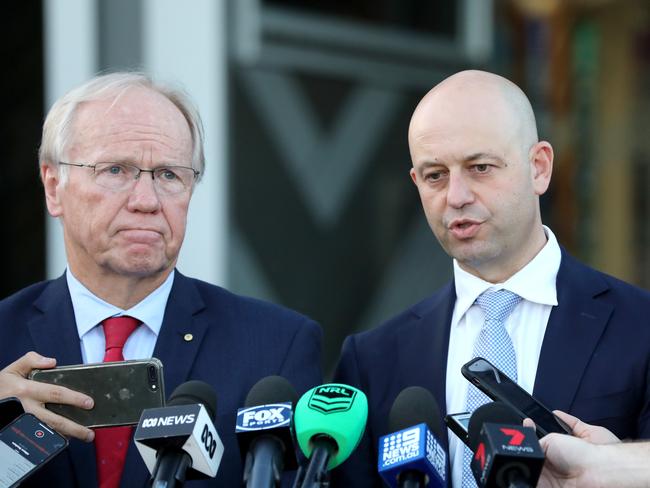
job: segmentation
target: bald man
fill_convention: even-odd
[[[433,392],[443,414],[471,411],[483,401],[460,373],[461,366],[475,356],[485,356],[550,408],[565,410],[592,424],[605,426],[621,438],[641,438],[650,435],[650,294],[579,263],[560,246],[551,229],[542,224],[539,199],[548,189],[553,167],[553,146],[538,139],[534,112],[526,96],[515,84],[495,74],[466,70],[449,77],[426,94],[413,113],[408,136],[412,162],[410,177],[417,188],[430,229],[453,260],[454,279],[439,291],[373,330],[347,337],[334,379],[359,387],[369,396],[370,412],[366,434],[355,455],[334,474],[335,486],[382,486],[376,474],[378,437],[388,432],[387,417],[395,397],[406,387],[419,384]],[[472,486],[471,473],[467,472],[468,456],[462,443],[441,425],[441,441],[449,451],[446,479],[455,487]]]

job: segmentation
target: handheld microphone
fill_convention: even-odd
[[[201,381],[192,380],[182,384],[176,388],[170,397],[166,407],[147,409],[141,415],[134,437],[137,447],[151,474],[153,488],[169,488],[183,485],[186,479],[199,479],[215,477],[222,457],[224,448],[213,423],[216,411],[216,393],[210,385]]]
[[[322,486],[327,482],[329,471],[347,459],[361,440],[367,420],[368,410],[367,398],[363,392],[353,387],[344,384],[332,383],[316,387],[306,392],[299,400],[294,415],[294,428],[300,449],[309,460],[309,464],[305,474],[300,469],[293,487],[309,488]]]
[[[379,453],[378,471],[386,483],[392,488],[431,487],[446,487],[446,453],[439,440],[442,436],[440,425],[440,410],[432,394],[424,388],[416,386],[403,389],[395,400],[389,413],[389,429],[393,433],[380,437],[378,449]]]
[[[469,444],[474,454],[471,463],[472,472],[479,487],[494,488],[520,488],[536,486],[544,463],[544,456],[534,428],[521,426],[522,417],[513,408],[500,402],[484,404],[475,411],[470,419],[468,431],[469,435]]]
[[[236,432],[241,454],[244,461],[244,482],[247,488],[267,488],[280,487],[282,469],[296,469],[297,465],[290,427],[293,409],[293,405],[299,397],[292,386],[285,378],[278,376],[268,376],[257,382],[251,389],[247,395],[244,408],[238,409],[237,415]]]

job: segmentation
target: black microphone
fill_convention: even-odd
[[[534,428],[522,426],[522,417],[510,406],[500,402],[492,402],[479,407],[471,416],[468,428],[469,445],[474,453],[471,463],[471,468],[478,486],[482,488],[523,488],[536,486],[544,464],[544,456]]]
[[[434,397],[427,389],[417,386],[413,386],[402,390],[393,403],[389,415],[389,428],[392,433],[381,437],[379,441],[379,473],[390,487],[409,488],[430,487],[446,487],[446,453],[439,441],[442,435],[440,410]]]
[[[280,486],[283,469],[296,469],[297,465],[291,432],[291,424],[293,405],[298,399],[296,391],[285,378],[278,376],[268,376],[257,382],[251,389],[247,395],[244,408],[238,408],[236,428],[237,439],[244,464],[243,480],[247,488],[274,488]]]
[[[134,438],[137,447],[151,474],[152,487],[157,488],[182,487],[186,479],[201,479],[215,477],[223,454],[223,445],[217,434],[213,421],[216,411],[216,394],[211,385],[201,381],[193,380],[179,385],[170,396],[166,407],[143,410]]]

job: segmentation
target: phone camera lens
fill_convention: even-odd
[[[155,383],[157,382],[157,372],[155,366],[152,365],[148,367],[148,374],[150,382]]]

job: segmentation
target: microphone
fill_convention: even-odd
[[[480,406],[471,416],[468,428],[469,445],[474,453],[471,463],[472,472],[479,487],[494,488],[520,488],[536,486],[544,464],[544,456],[534,428],[521,426],[522,417],[511,407],[500,402],[493,402]]]
[[[202,381],[192,380],[179,385],[170,396],[166,407],[146,409],[141,415],[134,437],[137,447],[151,474],[152,486],[156,488],[169,488],[182,486],[186,479],[202,479],[215,477],[222,457],[224,448],[213,423],[216,411],[216,394],[212,386]]]
[[[247,488],[272,488],[280,486],[282,469],[297,469],[297,464],[290,427],[294,403],[299,399],[296,391],[286,379],[280,376],[268,376],[257,382],[251,389],[247,395],[244,408],[238,409],[236,427],[237,438],[244,465],[244,482]]]
[[[328,472],[348,458],[361,440],[366,424],[368,412],[367,398],[362,391],[345,384],[331,383],[318,386],[306,392],[297,403],[294,416],[294,429],[301,452],[310,460],[306,473],[300,468],[293,487],[309,488],[323,486],[328,482]]]
[[[378,469],[386,484],[393,488],[430,487],[446,487],[446,453],[439,440],[442,434],[440,426],[440,410],[432,394],[424,388],[417,386],[412,386],[402,390],[393,403],[389,416],[389,429],[393,433],[380,437],[378,449],[380,454]]]

